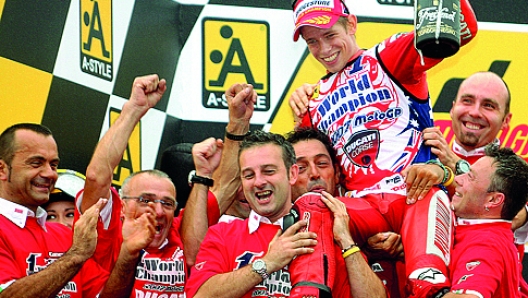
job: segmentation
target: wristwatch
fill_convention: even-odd
[[[225,138],[235,141],[243,141],[246,136],[250,133],[249,130],[246,134],[242,135],[236,135],[228,132],[226,128],[225,133]]]
[[[252,271],[258,274],[265,280],[269,278],[269,275],[267,271],[267,267],[265,262],[261,259],[257,259],[252,265]]]
[[[209,187],[212,187],[214,184],[214,180],[210,178],[199,176],[196,175],[196,171],[194,170],[193,170],[189,172],[188,179],[189,185],[192,187],[193,184],[197,183],[205,185]]]
[[[460,159],[460,160],[456,162],[455,169],[455,171],[456,175],[460,175],[466,173],[470,171],[470,166],[469,162],[463,159]]]

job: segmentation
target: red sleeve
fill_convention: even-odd
[[[208,219],[208,225],[211,226],[217,223],[220,217],[220,212],[218,202],[214,194],[209,190],[208,193],[207,211]],[[179,213],[178,217],[183,219],[183,214],[185,210],[185,208],[183,208]]]
[[[96,250],[93,256],[93,258],[101,267],[109,272],[111,272],[119,255],[122,241],[122,235],[121,212],[122,207],[121,200],[116,190],[112,186],[111,191],[111,200],[108,202],[112,204],[111,213],[108,226],[106,229],[101,217],[97,225],[98,237]]]
[[[188,297],[194,297],[201,286],[211,277],[218,274],[226,273],[231,271],[225,263],[227,262],[225,254],[224,255],[225,244],[220,227],[223,224],[219,224],[211,227],[208,231],[200,247],[195,264],[191,269],[191,273],[185,288],[187,298]]]
[[[460,3],[461,7],[460,28],[461,46],[463,46],[470,42],[476,35],[478,31],[478,25],[477,21],[476,16],[468,0],[461,0]]]
[[[426,71],[441,62],[443,60],[424,57],[422,65],[422,58],[419,54],[414,45],[414,32],[396,34],[386,39],[378,45],[377,52],[378,58],[384,69],[392,76],[394,81],[399,83],[401,87],[405,89],[415,97],[422,100],[428,100],[428,88],[426,80]]]
[[[220,212],[218,202],[214,194],[214,193],[209,190],[208,193],[208,206],[207,210],[208,216],[208,225],[211,226],[217,223],[220,217]]]
[[[82,267],[80,272],[82,280],[82,297],[96,297],[102,290],[107,281],[109,277],[109,273],[101,267],[95,262],[91,259],[88,259]]]

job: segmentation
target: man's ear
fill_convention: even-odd
[[[289,181],[290,185],[294,185],[298,179],[299,169],[297,164],[293,164],[290,168],[289,174],[290,173],[289,177]]]
[[[499,192],[493,192],[491,195],[491,196],[488,203],[489,207],[494,208],[499,207],[499,206],[504,204],[505,196],[503,193]]]
[[[0,180],[7,180],[9,176],[9,172],[10,168],[4,160],[0,159]]]
[[[127,201],[126,203],[125,200],[121,199],[121,208],[120,217],[122,221],[125,217],[126,211],[127,206],[126,208]]]
[[[507,113],[509,114],[505,116],[502,123],[501,128],[503,130],[507,130],[512,117],[512,113]]]
[[[351,35],[355,35],[357,30],[357,18],[355,15],[351,14],[347,16],[348,22],[348,28],[347,26],[348,34]]]

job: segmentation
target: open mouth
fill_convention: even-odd
[[[470,122],[466,122],[465,121],[464,126],[467,128],[471,130],[479,130],[483,128],[484,127],[480,125],[475,123]]]
[[[264,200],[270,197],[268,196],[271,196],[272,192],[273,191],[267,190],[265,191],[259,192],[255,194],[256,198],[259,200]]]
[[[326,62],[331,62],[335,60],[338,54],[336,53],[328,57],[324,58],[321,58]]]
[[[51,191],[51,187],[49,183],[44,183],[32,182],[32,185],[37,188],[41,190],[42,191],[49,192]]]

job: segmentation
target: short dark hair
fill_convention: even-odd
[[[11,166],[11,163],[14,157],[14,154],[16,150],[15,135],[16,131],[21,130],[29,130],[42,135],[47,136],[51,136],[52,134],[51,130],[45,126],[40,124],[32,123],[20,123],[11,126],[4,130],[0,136],[0,160],[4,160],[7,165]]]
[[[309,127],[301,127],[303,128],[298,128],[291,132],[286,135],[286,140],[293,144],[293,145],[301,141],[315,140],[319,141],[324,145],[328,152],[334,165],[338,163],[336,151],[331,142],[330,138],[323,132],[317,129]]]
[[[295,152],[291,143],[286,140],[282,135],[269,132],[265,132],[260,130],[256,130],[251,132],[245,137],[240,146],[238,154],[238,159],[243,151],[256,146],[260,146],[268,144],[273,144],[279,146],[282,150],[282,157],[285,165],[288,170],[292,167],[293,164],[296,164],[296,159]]]
[[[512,149],[508,148],[500,148],[495,144],[489,144],[485,150],[486,156],[492,157],[494,160],[492,164],[496,167],[491,179],[487,192],[499,192],[503,193],[505,197],[503,209],[500,217],[507,220],[512,220],[521,209],[526,205],[528,197],[528,165],[525,160],[514,153]]]

